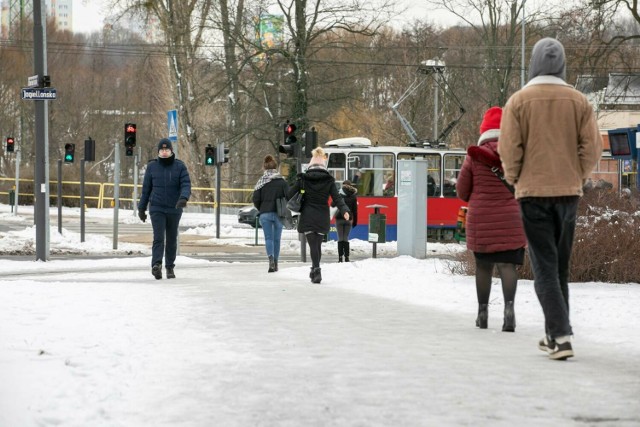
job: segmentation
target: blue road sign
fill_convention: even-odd
[[[178,138],[178,121],[177,110],[168,110],[168,139],[175,142]]]
[[[57,98],[57,92],[55,88],[22,88],[21,93],[22,91],[22,99],[33,100],[53,100]]]

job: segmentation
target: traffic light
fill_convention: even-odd
[[[224,142],[222,142],[218,144],[217,149],[218,150],[217,155],[218,160],[220,164],[229,162],[229,158],[228,156],[230,149],[225,147],[225,146]]]
[[[317,137],[317,132],[313,126],[310,131],[306,131],[304,135],[305,139],[305,158],[312,158],[312,151],[318,146]]]
[[[132,123],[125,123],[125,156],[133,156],[134,152],[134,149],[136,145],[136,136],[137,128],[136,124]]]
[[[209,144],[205,149],[205,165],[210,166],[214,166],[216,162],[215,161],[215,148],[213,147]]]
[[[279,146],[279,152],[286,154],[290,157],[294,157],[298,158],[300,154],[300,147],[295,136],[296,126],[288,121],[283,125],[284,139],[284,144]]]
[[[13,137],[7,137],[6,140],[6,152],[14,152],[15,150],[15,141]]]
[[[66,145],[65,143],[65,149],[64,162],[67,163],[72,163],[74,162],[75,154],[75,144],[71,143],[67,143]]]

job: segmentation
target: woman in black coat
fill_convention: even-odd
[[[298,222],[298,232],[305,234],[310,250],[312,265],[310,275],[312,283],[320,283],[322,279],[320,266],[321,246],[325,235],[329,233],[330,226],[329,203],[329,195],[333,199],[342,217],[347,220],[350,218],[349,210],[335,185],[335,178],[326,170],[324,149],[317,147],[312,152],[312,158],[306,173],[299,174],[295,183],[289,191],[289,198],[293,197],[299,190],[304,189],[304,197]]]
[[[350,219],[346,220],[339,216],[336,219],[336,227],[338,238],[338,252],[339,258],[338,262],[343,262],[343,255],[344,257],[344,261],[349,262],[350,260],[350,249],[349,236],[351,229],[357,225],[357,197],[356,199],[357,190],[348,179],[342,182],[342,187],[339,191],[350,211]],[[336,202],[332,201],[332,206],[336,206]]]

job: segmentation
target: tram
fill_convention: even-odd
[[[463,201],[457,198],[455,184],[467,152],[461,149],[385,146],[373,146],[368,138],[354,137],[328,141],[323,148],[328,155],[328,170],[336,180],[338,186],[348,178],[357,189],[358,209],[357,226],[353,228],[349,237],[368,241],[369,214],[374,213],[374,208],[366,208],[371,205],[382,205],[387,207],[379,209],[381,213],[386,215],[386,241],[397,241],[397,173],[399,160],[410,160],[418,158],[427,160],[428,175],[427,192],[427,229],[430,238],[443,239],[453,238],[456,225],[459,208],[466,205]],[[335,239],[336,235],[333,219],[330,238]]]

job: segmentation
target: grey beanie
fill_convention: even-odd
[[[566,66],[565,55],[563,46],[558,40],[551,38],[543,38],[534,45],[530,62],[529,71],[529,81],[535,77],[548,75],[557,77],[566,80]]]
[[[172,144],[170,140],[166,138],[164,138],[160,140],[158,144],[158,151],[160,151],[160,149],[167,148],[171,150],[173,152]]]

